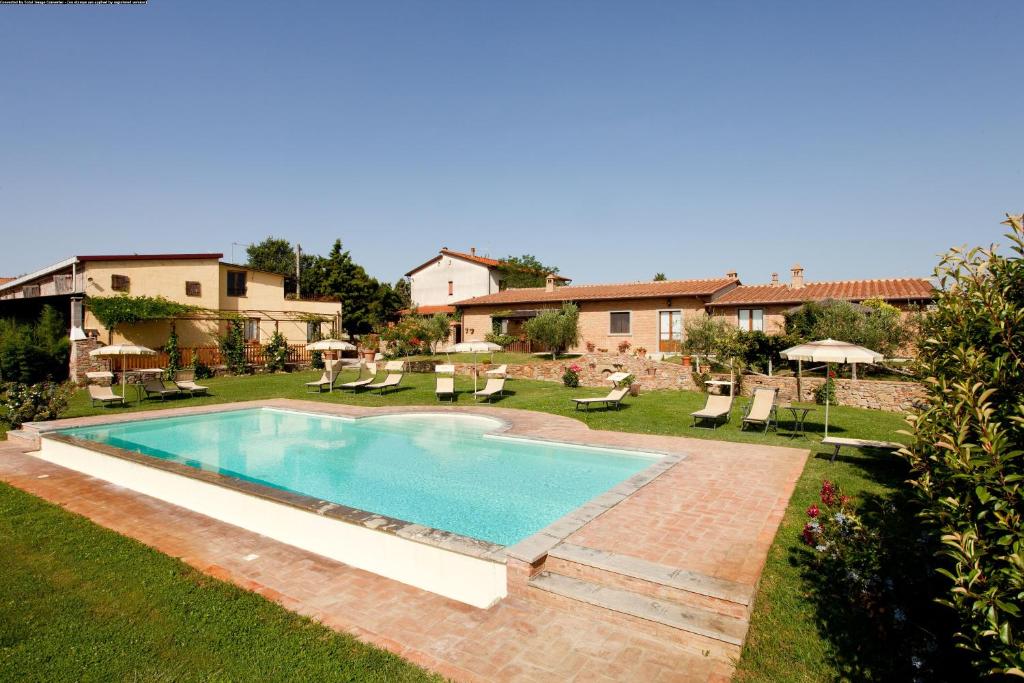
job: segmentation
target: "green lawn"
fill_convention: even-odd
[[[862,496],[885,493],[898,485],[905,475],[902,462],[893,455],[844,453],[835,464],[828,463],[828,451],[819,445],[823,413],[821,408],[807,420],[811,440],[789,440],[784,424],[780,433],[740,432],[738,424],[745,399],[741,399],[732,423],[713,431],[690,427],[689,413],[703,406],[703,394],[674,391],[649,392],[627,400],[620,411],[575,412],[569,397],[603,395],[604,389],[567,389],[558,384],[523,380],[509,381],[510,394],[496,405],[542,411],[577,418],[597,429],[676,435],[810,448],[812,453],[771,551],[761,583],[748,642],[739,664],[739,678],[754,681],[813,681],[838,679],[848,674],[841,663],[844,643],[831,635],[793,557],[804,550],[798,536],[804,520],[804,509],[815,500],[822,477],[838,481],[849,495]],[[212,397],[149,402],[124,408],[91,408],[84,392],[75,395],[67,415],[74,416],[268,398],[286,397],[363,405],[436,404],[432,375],[406,374],[401,390],[383,397],[375,394],[324,393],[319,395],[306,393],[302,383],[320,376],[312,372],[211,379]],[[882,440],[903,440],[896,432],[904,426],[902,416],[839,406],[832,411],[830,433]],[[85,553],[67,567],[51,566],[56,574],[99,571],[93,564],[108,562],[97,554]],[[183,578],[185,569],[179,569],[178,581],[199,586],[192,589],[198,600],[207,600],[205,589],[217,595],[231,590],[215,583]],[[45,504],[21,501],[14,510],[27,518],[59,513]],[[152,588],[134,576],[109,595],[126,592],[143,596]],[[105,610],[98,610],[104,616],[86,633],[76,633],[72,638],[91,641],[102,631],[110,627]],[[461,376],[456,381],[460,405],[472,404],[472,380]],[[246,648],[223,642],[233,655],[247,660],[279,653],[245,652]],[[73,585],[65,599],[72,600],[75,593],[104,590],[96,586]],[[105,532],[76,519],[77,528],[106,537]],[[264,642],[271,636],[254,625],[251,637]],[[113,554],[145,551],[122,539],[126,549]],[[11,596],[36,591],[29,583]],[[170,619],[192,618],[185,613],[166,616]],[[151,552],[154,561],[174,562]],[[208,618],[219,625],[219,611]],[[236,618],[227,610],[226,619]],[[39,538],[55,538],[44,533]]]
[[[0,627],[0,676],[3,680],[70,681],[94,680],[239,681],[273,680],[318,681],[410,681],[441,680],[399,658],[285,610],[258,595],[201,574],[181,562],[2,483],[0,488]]]

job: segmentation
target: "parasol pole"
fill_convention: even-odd
[[[825,413],[825,425],[824,438],[828,438],[829,411],[830,401],[829,380],[830,382],[830,363],[826,362],[826,377],[825,392],[826,396]]]

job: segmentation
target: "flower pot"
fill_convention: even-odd
[[[639,396],[640,390],[640,384],[634,383],[629,386],[629,395],[633,397]]]
[[[692,367],[692,360],[691,356],[682,356],[682,366],[688,369]]]
[[[364,360],[368,362],[372,362],[376,356],[376,350],[370,350],[364,349],[361,353]]]

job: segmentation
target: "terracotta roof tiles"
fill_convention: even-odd
[[[802,303],[808,301],[834,299],[857,301],[874,298],[880,298],[892,301],[920,301],[933,299],[935,295],[933,286],[928,280],[919,278],[900,278],[892,279],[859,280],[806,283],[802,288],[794,288],[789,285],[749,285],[737,287],[712,301],[709,306],[731,306],[743,304],[777,304]]]
[[[549,292],[544,287],[515,289],[509,289],[496,293],[457,302],[456,306],[465,306],[499,304],[515,304],[572,301],[629,299],[642,298],[667,298],[685,296],[710,296],[739,282],[734,278],[713,278],[715,279],[653,281],[626,283],[560,286]]]

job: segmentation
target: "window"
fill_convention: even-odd
[[[259,326],[260,320],[257,318],[250,318],[245,321],[244,332],[244,337],[246,342],[259,342],[260,334],[260,330]]]
[[[448,295],[451,296],[453,295],[454,291],[453,281],[448,281]]]
[[[316,341],[320,339],[320,322],[307,322],[307,326],[306,337],[307,343]]]
[[[201,283],[197,281],[186,281],[185,286],[185,290],[186,296],[195,297],[201,297]]]
[[[227,276],[227,295],[235,297],[244,297],[247,291],[246,282],[246,277],[247,273],[244,271],[228,271]]]
[[[24,298],[29,298],[36,297],[40,296],[40,285],[26,285],[22,287],[22,294]]]
[[[610,312],[610,334],[617,335],[627,335],[631,334],[631,313],[626,310],[621,312]]]
[[[119,292],[129,292],[130,288],[130,279],[128,276],[120,275],[111,275],[111,290]]]
[[[763,323],[764,309],[738,309],[738,328],[744,331],[763,331]]]

